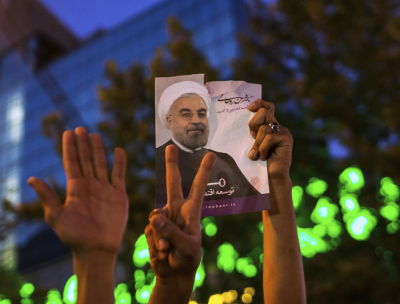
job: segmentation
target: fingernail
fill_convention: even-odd
[[[153,221],[153,224],[156,229],[160,229],[164,226],[165,222],[163,219],[158,216],[159,217],[155,217]]]
[[[164,240],[166,239],[160,238],[158,242],[159,250],[164,250],[168,249],[169,245],[168,241]]]
[[[248,157],[252,159],[253,159],[256,153],[257,152],[253,149],[249,152]]]
[[[249,110],[254,110],[256,106],[255,103],[251,103],[248,107]]]
[[[253,139],[256,139],[256,133],[254,131],[250,131],[250,134]]]

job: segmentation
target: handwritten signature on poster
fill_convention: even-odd
[[[223,102],[225,102],[225,104],[229,104],[230,105],[235,104],[239,104],[243,102],[250,102],[250,98],[255,97],[253,96],[248,96],[246,93],[245,97],[240,97],[240,96],[228,98],[223,98],[223,94],[224,95],[223,93],[219,99],[218,97],[218,101]]]

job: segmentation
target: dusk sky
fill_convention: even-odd
[[[41,2],[79,38],[85,38],[91,34],[97,29],[102,28],[106,29],[114,26],[134,15],[142,11],[163,0],[38,0]]]

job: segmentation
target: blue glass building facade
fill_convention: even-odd
[[[211,65],[219,69],[223,77],[229,77],[229,59],[237,57],[240,51],[236,38],[237,32],[245,27],[245,12],[243,0],[167,0],[154,6],[113,29],[94,37],[73,50],[68,52],[44,67],[34,69],[29,65],[31,53],[21,54],[20,49],[11,47],[0,54],[0,197],[14,204],[30,201],[36,198],[36,193],[25,183],[29,176],[36,176],[43,179],[52,178],[65,185],[65,178],[61,160],[54,150],[54,143],[41,134],[41,117],[57,109],[60,103],[54,102],[62,92],[65,103],[79,112],[80,119],[73,121],[69,128],[77,127],[81,122],[95,130],[95,125],[101,118],[96,95],[96,87],[100,84],[105,84],[104,71],[104,62],[109,59],[115,59],[121,69],[127,68],[131,63],[136,61],[146,66],[154,56],[155,48],[167,43],[166,20],[167,16],[175,16],[181,21],[184,27],[192,32],[194,45],[200,49],[208,59]],[[48,228],[43,223],[20,228],[21,233],[12,236],[1,245],[3,264],[17,266],[21,270],[40,269],[40,264],[56,258],[68,252],[62,246],[55,249],[48,245],[34,246],[29,251],[29,257],[17,257],[18,248],[24,248]],[[38,41],[32,39],[29,43],[33,49]],[[52,77],[51,82],[43,80],[47,76]]]

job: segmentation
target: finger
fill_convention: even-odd
[[[75,129],[75,131],[78,149],[79,161],[83,174],[83,176],[88,177],[92,177],[94,176],[93,169],[93,165],[91,160],[89,147],[87,130],[83,127],[79,127]]]
[[[170,246],[169,242],[159,236],[157,236],[157,232],[153,229],[153,226],[149,224],[145,229],[145,233],[149,249],[149,253],[150,259],[155,258],[162,260],[167,258],[169,251]],[[155,240],[157,240],[157,244],[156,242]]]
[[[35,177],[30,177],[26,182],[34,189],[37,194],[39,198],[45,213],[45,217],[46,221],[51,225],[53,225],[58,213],[61,209],[62,205],[58,197],[48,184],[41,180]]]
[[[151,218],[149,226],[150,224],[153,229],[157,234],[155,240],[156,245],[160,237],[171,243],[175,250],[183,257],[193,257],[198,254],[201,253],[201,249],[200,245],[196,243],[192,236],[188,234],[181,230],[178,226],[162,215],[156,215]]]
[[[283,133],[272,133],[267,135],[262,142],[259,147],[260,159],[264,161],[265,160],[267,159],[269,151],[273,148],[286,145],[286,141],[288,146],[289,145],[290,145],[287,141],[288,139],[288,135],[282,132]]]
[[[256,139],[253,145],[253,146],[248,154],[248,157],[253,160],[257,160],[259,158],[260,154],[260,146],[263,142],[266,136],[273,133],[272,132],[271,127],[268,125],[263,125],[259,127],[259,128]]]
[[[257,112],[251,120],[250,119],[249,125],[250,131],[253,131],[256,135],[258,132],[258,130],[260,126],[270,124],[268,123],[274,122],[278,123],[276,119],[271,113],[270,111],[264,108],[260,108]]]
[[[189,195],[191,200],[193,200],[194,204],[193,209],[190,213],[192,215],[196,218],[200,219],[203,200],[204,200],[204,196],[210,173],[217,158],[215,153],[210,152],[205,155],[202,161],[200,167],[192,184],[191,190]]]
[[[100,181],[108,181],[108,173],[107,164],[102,141],[99,135],[97,134],[90,134],[89,136],[92,148],[93,154],[94,169],[95,175]]]
[[[268,110],[271,114],[273,117],[274,115],[274,113],[275,107],[273,103],[259,99],[257,99],[257,100],[249,105],[248,108],[250,111],[255,112],[262,108],[264,108]]]
[[[77,149],[74,132],[72,131],[65,131],[63,134],[63,142],[62,146],[63,154],[63,165],[66,173],[67,179],[70,179],[82,177],[82,172],[80,167]]]
[[[123,148],[115,148],[114,153],[114,160],[112,174],[111,178],[112,180],[112,185],[113,185],[119,189],[125,191],[125,185],[126,163],[126,156],[125,152]]]
[[[171,201],[177,199],[182,199],[183,197],[181,186],[181,176],[179,171],[178,162],[178,148],[174,145],[169,145],[166,149],[165,155],[166,165],[166,171],[167,201],[167,205]]]
[[[145,234],[147,242],[149,249],[149,255],[150,259],[155,258],[157,258],[157,249],[155,245],[154,238],[153,230],[151,226],[152,225],[147,225],[145,229]]]
[[[149,219],[150,221],[151,217],[155,215],[156,214],[161,214],[165,216],[166,217],[168,217],[168,210],[165,208],[161,208],[163,209],[155,209],[152,211],[151,212],[149,215]]]

